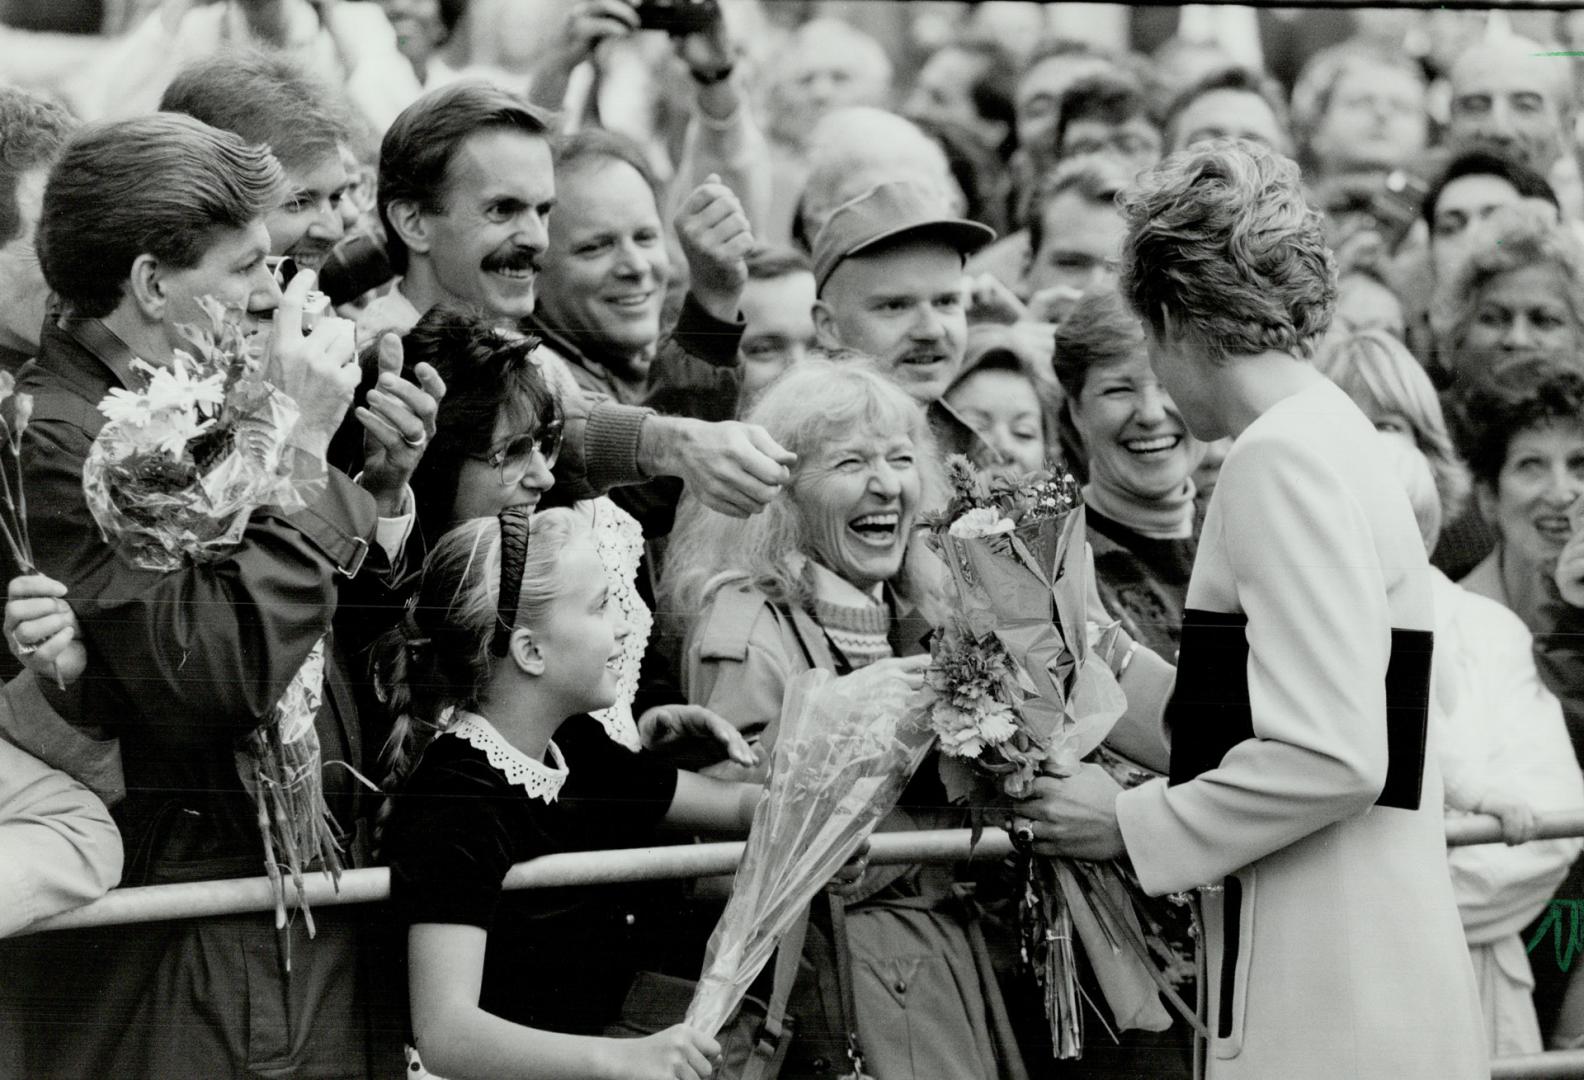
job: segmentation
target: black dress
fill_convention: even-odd
[[[383,845],[391,866],[391,911],[399,931],[418,923],[466,924],[486,929],[488,938],[480,1006],[503,1019],[544,1030],[597,1035],[614,1019],[644,953],[649,918],[633,890],[611,886],[502,892],[502,880],[512,864],[549,853],[616,848],[646,843],[673,800],[677,771],[613,743],[594,719],[582,715],[567,722],[556,737],[571,771],[558,797],[550,802],[532,795],[489,761],[484,751],[458,736],[442,735],[429,746],[393,807]]]

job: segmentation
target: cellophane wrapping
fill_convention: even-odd
[[[703,974],[685,1022],[712,1037],[722,1029],[783,936],[828,881],[856,853],[882,818],[891,810],[935,738],[920,698],[899,675],[880,667],[840,677],[816,668],[791,683],[784,700],[768,786],[758,805],[728,903],[707,947]]]

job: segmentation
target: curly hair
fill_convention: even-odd
[[[774,600],[803,607],[812,597],[807,556],[808,541],[793,494],[805,479],[800,472],[823,444],[840,435],[857,431],[904,432],[911,438],[923,483],[921,511],[944,504],[944,488],[925,412],[911,396],[868,357],[854,350],[816,350],[765,389],[745,420],[763,426],[780,445],[799,456],[789,487],[757,515],[739,520],[709,509],[690,496],[684,499],[670,540],[661,588],[664,608],[686,619],[696,615],[720,586],[732,580],[749,580]],[[911,594],[910,564],[917,564],[911,547],[903,566],[902,592]]]
[[[1403,418],[1412,430],[1412,439],[1430,466],[1444,521],[1455,521],[1462,515],[1470,488],[1469,471],[1456,451],[1437,392],[1422,365],[1400,340],[1381,330],[1371,330],[1327,343],[1316,357],[1316,367],[1342,389],[1365,413],[1389,413]]]
[[[1335,259],[1326,245],[1321,216],[1305,201],[1296,164],[1272,150],[1246,141],[1219,139],[1169,157],[1122,195],[1121,206],[1129,230],[1123,245],[1121,284],[1123,294],[1156,339],[1172,334],[1197,344],[1214,360],[1278,350],[1307,358],[1330,323],[1337,295]]]
[[[1512,441],[1520,433],[1560,422],[1584,423],[1584,374],[1549,359],[1533,358],[1513,363],[1459,395],[1455,406],[1458,422],[1466,440],[1466,455],[1476,482],[1493,491],[1496,487]]]
[[[421,531],[435,537],[449,528],[458,482],[465,459],[487,455],[494,442],[497,423],[504,411],[512,433],[533,434],[560,419],[559,404],[534,355],[536,340],[471,309],[442,304],[429,311],[403,340],[404,363],[409,369],[425,362],[433,365],[447,387],[435,418],[435,433],[410,482],[414,495],[416,519]]]
[[[1499,276],[1524,268],[1549,265],[1560,271],[1567,285],[1565,296],[1575,326],[1584,327],[1584,247],[1572,229],[1560,224],[1552,207],[1541,200],[1530,199],[1497,208],[1470,233],[1467,254],[1445,281],[1439,282],[1430,309],[1430,320],[1440,362],[1450,370],[1458,370],[1453,359],[1463,347],[1478,312],[1481,292]]]

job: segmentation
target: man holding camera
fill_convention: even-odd
[[[45,325],[38,362],[26,367],[18,388],[35,402],[21,455],[33,545],[41,571],[66,583],[90,656],[90,675],[66,691],[46,690],[57,711],[77,724],[109,724],[120,739],[128,794],[115,813],[129,854],[123,884],[149,884],[256,875],[261,857],[255,806],[237,774],[235,740],[271,719],[277,699],[330,626],[347,589],[367,586],[399,556],[404,529],[377,509],[398,502],[429,434],[443,385],[420,368],[421,387],[401,380],[373,424],[359,483],[324,462],[359,379],[350,323],[329,317],[303,332],[303,306],[314,276],[302,273],[282,295],[266,263],[270,237],[264,219],[284,194],[282,170],[269,152],[184,115],[165,113],[83,129],[66,147],[45,189],[38,244],[45,277],[64,305],[59,320]],[[0,1033],[0,1040],[20,1040],[29,1077],[301,1075],[363,1078],[368,1072],[357,926],[334,908],[317,913],[317,937],[310,942],[300,919],[281,933],[258,916],[171,922],[129,936],[120,928],[16,944],[1,965],[18,997],[0,1010],[7,1027],[23,1017],[26,1031]],[[96,407],[112,388],[139,385],[132,359],[164,364],[184,342],[179,326],[203,322],[202,297],[240,308],[252,324],[273,317],[270,363],[278,384],[302,409],[293,438],[299,461],[324,474],[324,487],[303,510],[257,509],[233,555],[162,574],[134,567],[104,541],[83,496],[82,468],[104,419]],[[361,761],[359,719],[332,634],[316,728],[324,761]],[[324,791],[350,866],[367,860],[366,804],[344,769],[323,769]],[[401,367],[393,339],[383,344],[382,368]]]

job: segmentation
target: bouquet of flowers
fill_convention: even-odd
[[[881,819],[891,810],[934,740],[926,714],[899,676],[870,668],[843,678],[818,668],[792,682],[784,699],[768,787],[758,806],[728,904],[708,944],[702,977],[684,1022],[712,1036],[722,1028],[784,935],[836,871],[851,858]]]
[[[945,511],[927,520],[930,546],[948,568],[952,618],[934,635],[928,683],[935,692],[929,719],[941,742],[941,775],[950,798],[981,809],[1028,796],[1037,774],[1070,775],[1097,748],[1126,708],[1125,700],[1105,660],[1089,648],[1084,512],[1079,488],[1071,476],[1039,473],[1019,478],[989,477],[959,455],[946,462],[952,497]],[[1119,1027],[1163,1030],[1171,1024],[1155,990],[1176,996],[1149,958],[1125,875],[1118,866],[1029,856],[1020,913],[1025,956],[1041,984],[1057,1058],[1081,1057],[1082,1027],[1073,939],[1081,941]]]
[[[289,442],[300,414],[296,403],[264,379],[264,343],[244,331],[237,313],[206,297],[201,303],[210,325],[181,327],[192,349],[176,349],[168,367],[134,360],[132,368],[147,379],[141,389],[112,389],[98,407],[108,420],[92,445],[82,476],[86,502],[106,541],[137,567],[162,572],[218,560],[236,551],[253,510],[270,504],[288,511],[303,508],[325,481],[322,465],[299,457]],[[322,791],[320,753],[314,720],[320,705],[325,645],[321,638],[287,687],[268,721],[248,735],[235,755],[240,777],[256,803],[264,845],[265,866],[275,892],[277,928],[287,925],[281,866],[291,875],[311,935],[315,927],[303,893],[302,872],[316,857],[338,883],[341,869],[337,844]]]

